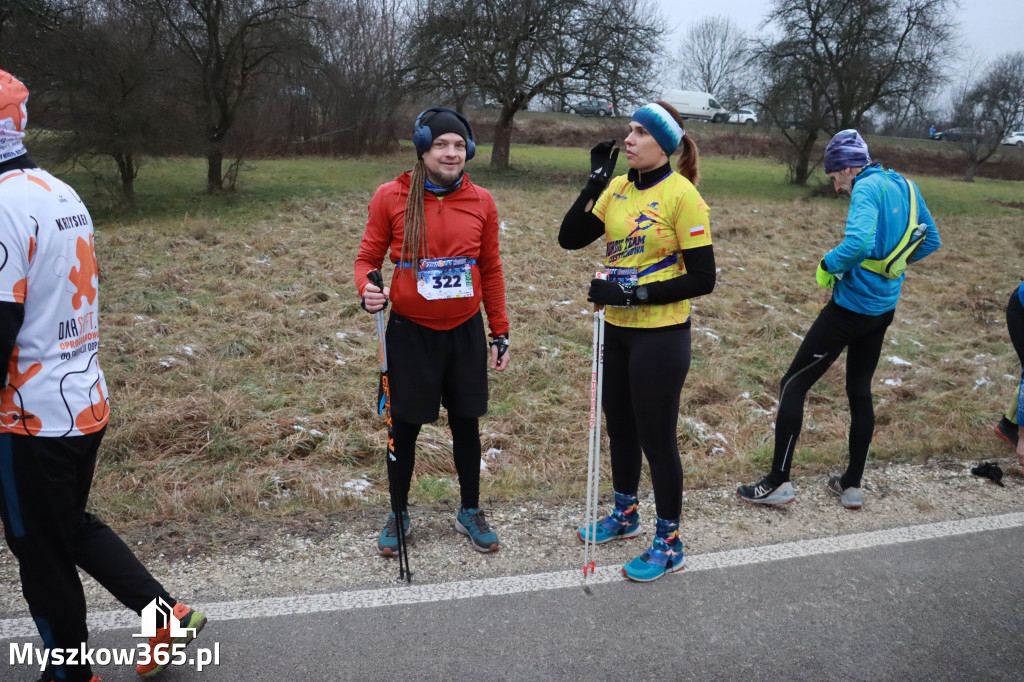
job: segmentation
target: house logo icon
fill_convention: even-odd
[[[198,633],[196,628],[183,628],[178,619],[173,616],[173,607],[161,598],[157,597],[146,606],[141,612],[142,630],[140,634],[134,634],[133,637],[151,638],[156,636],[158,629],[169,628],[172,641],[176,641],[180,637],[191,639]]]

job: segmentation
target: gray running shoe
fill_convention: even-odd
[[[785,482],[776,486],[772,485],[766,477],[754,485],[742,485],[737,488],[737,495],[742,499],[752,503],[776,506],[791,503],[795,498],[795,492],[790,482]]]
[[[841,476],[831,476],[827,485],[828,490],[839,498],[842,505],[848,509],[861,509],[863,500],[861,489],[857,487],[849,487],[844,490],[841,486]]]

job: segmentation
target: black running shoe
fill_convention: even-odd
[[[995,432],[998,436],[1009,444],[1016,450],[1018,443],[1018,425],[1012,422],[1004,416],[1003,416],[995,427]]]
[[[795,498],[795,492],[789,481],[774,486],[767,477],[752,485],[742,485],[737,488],[737,495],[742,499],[752,503],[776,506],[791,503]]]

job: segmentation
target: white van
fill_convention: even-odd
[[[714,96],[705,92],[688,91],[673,89],[667,89],[661,92],[660,99],[673,106],[684,119],[695,119],[714,122],[726,122],[729,117],[729,112],[722,108]]]

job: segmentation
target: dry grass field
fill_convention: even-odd
[[[371,192],[412,163],[409,153],[369,161],[265,161],[248,168],[239,191],[228,203],[197,194],[202,168],[196,161],[169,161],[142,169],[139,200],[150,207],[139,214],[110,213],[95,196],[103,326],[101,358],[110,386],[113,412],[91,500],[98,512],[123,522],[316,511],[385,504],[384,429],[373,408],[377,368],[374,320],[358,307],[351,273]],[[712,232],[720,273],[715,293],[694,302],[694,359],[679,413],[679,441],[688,487],[728,486],[759,474],[769,462],[779,379],[828,293],[814,285],[815,263],[841,237],[847,201],[807,197],[807,190],[787,187],[778,163],[707,156],[702,164],[704,196],[712,208]],[[911,270],[875,379],[877,426],[869,467],[880,462],[1009,455],[991,433],[992,424],[1006,407],[1020,370],[1004,329],[1003,310],[1008,294],[1022,279],[1024,212],[1006,206],[1022,199],[1020,183],[983,181],[970,185],[925,176],[918,179],[940,228],[944,248]],[[494,192],[503,224],[501,235],[512,331],[512,365],[506,374],[491,374],[491,412],[482,421],[484,459],[483,500],[584,496],[591,322],[585,287],[601,260],[599,245],[568,253],[556,246],[557,227],[586,173],[587,150],[515,147],[512,172],[486,169],[487,149],[469,167],[472,178]],[[848,424],[841,359],[810,395],[795,468],[803,473],[840,470]],[[455,493],[449,433],[443,418],[421,433],[412,504],[427,504]]]

